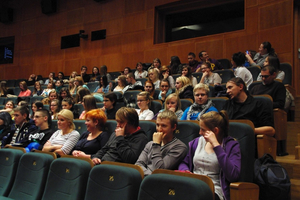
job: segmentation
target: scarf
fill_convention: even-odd
[[[167,91],[165,99],[169,96],[167,95],[169,95],[172,93],[172,89],[171,88]],[[161,90],[158,97],[159,100],[163,99],[162,98],[161,94],[162,92]]]
[[[187,120],[190,120],[190,116],[193,114],[195,114],[199,113],[198,117],[197,115],[197,119],[199,122],[201,115],[203,115],[212,105],[213,107],[213,104],[211,100],[208,100],[206,104],[199,105],[201,104],[194,103],[191,105],[187,114]]]

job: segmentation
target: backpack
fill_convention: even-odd
[[[276,162],[270,154],[265,154],[264,156],[256,160],[254,164],[254,181],[259,187],[259,199],[262,200],[290,200],[290,189],[291,185],[290,180],[286,171],[281,165]]]

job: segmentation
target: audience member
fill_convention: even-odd
[[[152,98],[148,92],[144,91],[137,95],[137,104],[139,108],[140,109],[136,109],[137,112],[139,117],[139,120],[151,120],[154,116],[154,114],[149,108],[151,104]]]
[[[79,117],[79,112],[78,114],[77,110],[74,109],[74,102],[72,98],[68,97],[65,97],[67,98],[62,99],[61,103],[62,105],[62,109],[67,109],[73,112],[74,119],[78,119]]]
[[[135,79],[144,78],[146,78],[148,76],[148,72],[144,70],[143,69],[143,63],[139,62],[136,64],[136,70],[134,74],[135,75]]]
[[[230,199],[230,183],[238,181],[241,173],[241,154],[239,144],[236,140],[228,135],[229,122],[228,117],[225,111],[218,112],[210,112],[201,116],[199,124],[200,126],[200,136],[189,143],[189,151],[183,162],[179,166],[179,170],[187,172],[209,176],[213,181],[215,190],[215,199]]]
[[[261,69],[262,84],[255,85],[250,91],[251,96],[252,95],[256,95],[267,94],[271,96],[273,100],[273,108],[277,108],[284,109],[285,102],[286,96],[286,90],[284,84],[281,82],[275,81],[276,75],[276,69],[272,66],[266,66]]]
[[[182,68],[182,70],[181,75],[186,77],[190,79],[190,83],[191,82],[193,87],[197,84],[197,80],[196,77],[193,76],[192,73],[191,69],[188,65],[184,65]]]
[[[64,84],[63,79],[58,79],[55,84],[56,88],[55,89],[57,94],[59,94],[61,89],[62,89]]]
[[[269,113],[268,106],[264,102],[254,98],[250,95],[248,93],[246,89],[246,85],[242,79],[238,77],[229,80],[226,85],[227,91],[229,98],[226,102],[223,108],[228,113],[229,119],[248,119],[254,123],[255,129],[255,134],[263,134],[273,136],[275,132],[274,126],[274,122],[273,113]]]
[[[12,100],[8,100],[5,105],[4,109],[0,110],[0,114],[2,112],[7,112],[11,115],[12,119],[14,116],[13,115],[14,111],[13,110],[15,106],[14,102]]]
[[[27,87],[27,85],[25,81],[21,81],[19,84],[20,90],[21,90],[18,96],[18,97],[22,97],[31,96],[31,92]]]
[[[41,82],[39,83],[41,84],[45,83],[43,81],[43,79],[41,75],[37,75],[37,77],[35,74],[31,74],[27,81],[27,85],[30,86],[34,85],[36,81],[37,82]]]
[[[107,72],[107,67],[108,66],[104,65],[100,67],[100,76],[106,76],[107,77],[107,81],[110,82],[112,79],[111,75],[108,73]]]
[[[49,100],[51,101],[55,99],[58,99],[58,93],[54,90],[53,90],[49,92]]]
[[[158,69],[159,71],[161,67],[161,62],[159,58],[155,58],[153,61],[152,65],[153,67]]]
[[[266,41],[261,44],[260,45],[258,50],[260,50],[256,54],[253,59],[251,57],[249,53],[248,54],[246,53],[245,55],[248,60],[249,64],[252,66],[259,65],[257,66],[263,67],[264,62],[267,56],[271,55],[272,56],[276,56],[275,50],[272,47],[271,43]]]
[[[182,65],[180,60],[178,56],[173,56],[171,57],[170,66],[170,71],[172,75],[175,74],[181,74],[182,70]]]
[[[59,95],[59,100],[62,101],[63,99],[69,97],[67,98],[72,98],[71,94],[70,93],[68,88],[66,87],[64,87],[60,90]]]
[[[119,77],[118,75],[117,82],[117,86],[112,90],[115,91],[122,91],[126,86],[126,76],[124,75],[120,75]],[[110,82],[110,86],[112,89],[112,85]]]
[[[57,99],[52,99],[54,100],[50,100],[50,111],[51,119],[56,120],[58,119],[58,115],[61,109],[61,102]]]
[[[0,141],[2,141],[2,139],[6,136],[14,133],[14,131],[13,126],[12,128],[13,123],[11,115],[7,112],[0,112]]]
[[[267,56],[265,60],[263,65],[264,67],[270,65],[268,66],[273,66],[275,68],[276,72],[276,79],[281,79],[279,80],[283,81],[285,77],[285,72],[280,70],[280,62],[278,58],[274,56]],[[257,78],[257,81],[262,81],[261,73],[260,72]]]
[[[100,75],[99,68],[95,66],[94,68],[93,66],[92,75],[89,81],[89,82],[93,82],[101,80],[100,79]]]
[[[195,102],[189,107],[185,110],[181,118],[181,120],[197,120],[199,121],[201,116],[206,113],[212,111],[218,111],[214,106],[213,102],[210,100],[208,98],[209,91],[210,91],[208,86],[202,83],[198,83],[194,88],[193,91]]]
[[[78,76],[78,73],[76,71],[73,71],[70,76],[69,79],[69,80],[73,78],[74,79],[76,78],[74,77]]]
[[[147,137],[144,131],[139,126],[139,120],[138,115],[134,108],[130,108],[122,107],[117,111],[116,116],[117,126],[115,132],[116,133],[112,133],[108,141],[104,147],[95,154],[91,155],[91,158],[94,164],[101,164],[102,161],[113,161],[118,162],[129,163],[134,164],[138,158],[148,141]]]
[[[121,71],[121,75],[125,75],[126,76],[133,71],[128,67],[125,67],[123,71],[122,73]]]
[[[69,84],[68,88],[70,92],[71,95],[75,94],[75,88],[76,90],[75,84],[75,80],[76,79],[73,78],[69,79]]]
[[[36,101],[32,103],[31,104],[32,115],[30,115],[30,118],[33,119],[35,112],[40,109],[43,109],[43,103],[40,101]]]
[[[200,65],[199,72],[200,70],[203,74],[201,78],[200,83],[203,83],[207,85],[213,84],[214,85],[220,85],[222,83],[222,79],[219,75],[218,73],[213,73],[211,69],[211,63],[207,62],[205,63],[203,63]]]
[[[148,142],[139,157],[135,164],[139,166],[143,169],[145,176],[150,175],[156,169],[168,169],[172,170],[177,169],[179,164],[183,160],[186,155],[188,150],[186,145],[174,136],[174,133],[178,125],[177,117],[173,111],[166,110],[158,114],[156,122],[156,132],[153,133],[153,137],[152,141]]]
[[[71,151],[77,143],[80,136],[79,132],[75,130],[75,126],[73,122],[73,114],[70,110],[62,109],[58,114],[58,119],[57,123],[58,127],[59,130],[56,131],[44,145],[43,149],[41,150],[48,152],[53,152],[59,155],[59,156],[66,155],[70,154]]]
[[[94,93],[102,93],[106,94],[106,93],[110,92],[110,86],[108,82],[107,77],[108,76],[104,75],[100,77],[99,86],[98,86],[95,88]]]
[[[117,111],[118,110],[116,106],[117,100],[117,95],[115,93],[111,92],[110,93],[106,93],[104,96],[104,98],[103,102],[104,106],[102,108],[103,111],[105,111],[107,118],[108,119],[115,119],[115,115]]]
[[[155,87],[155,89],[159,89],[160,84],[159,75],[159,70],[155,68],[152,68],[151,70],[150,68],[148,72],[149,80],[152,81]]]
[[[142,83],[140,81],[136,81],[134,75],[131,73],[127,74],[127,75],[126,79],[129,85],[128,85],[121,91],[124,93],[128,90],[137,90],[141,89],[142,90],[143,88]]]
[[[44,84],[44,85],[48,85],[49,82],[55,82],[54,76],[55,78],[55,73],[54,72],[50,72],[48,77],[50,78],[46,79],[45,83]]]
[[[44,109],[40,109],[35,111],[33,119],[35,124],[39,129],[29,134],[29,145],[25,148],[27,152],[29,152],[33,149],[42,150],[45,143],[49,140],[53,133],[53,131],[51,128],[52,122],[50,114],[48,110]]]
[[[175,87],[176,89],[176,94],[181,98],[179,99],[189,98],[194,99],[193,94],[193,88],[192,86],[189,78],[182,76],[176,79]]]
[[[76,78],[75,76],[74,83],[75,87],[74,94],[76,94],[79,89],[82,88],[82,87],[87,89],[88,90],[89,90],[88,86],[84,84],[84,82],[82,78],[83,77],[78,76]]]
[[[152,81],[148,80],[145,82],[144,91],[147,91],[150,95],[151,97],[152,95],[153,99],[158,99],[158,95],[155,95],[154,83],[153,85]]]
[[[160,82],[160,91],[158,97],[158,99],[162,101],[163,103],[169,94],[170,95],[172,93],[172,89],[170,88],[170,84],[168,80],[166,79],[162,79]]]
[[[244,66],[243,65],[245,62],[246,57],[244,56],[246,55],[241,52],[237,52],[239,53],[234,53],[231,61],[234,72],[235,77],[239,77],[246,83],[247,89],[250,86],[253,81],[253,78],[251,72]]]
[[[87,73],[87,67],[86,66],[82,66],[81,69],[81,74],[82,82],[84,82],[80,85],[84,85],[82,84],[89,82],[90,78],[90,77]],[[75,77],[75,80],[76,82],[76,78],[79,76]]]
[[[175,88],[175,83],[174,78],[170,75],[170,71],[169,67],[164,65],[164,66],[161,67],[160,70],[159,78],[160,80],[167,79],[169,82],[171,88]]]
[[[57,79],[58,80],[63,80],[64,78],[64,73],[62,72],[58,72]],[[63,85],[63,82],[62,83]]]
[[[31,119],[29,119],[29,110],[28,106],[17,106],[14,110],[14,116],[15,128],[14,132],[6,137],[4,137],[2,142],[2,146],[4,146],[7,144],[14,146],[26,147],[28,144],[28,138],[29,134],[36,130],[38,128],[34,125],[34,121]]]
[[[216,70],[220,70],[224,68],[223,67],[218,61],[219,60],[209,58],[209,56],[207,52],[207,51],[204,50],[200,52],[199,55],[198,54],[200,60],[199,63],[200,64],[208,62],[211,63],[211,67],[212,71]],[[201,67],[199,66],[199,64],[197,68]]]
[[[77,143],[73,149],[72,154],[73,156],[78,157],[82,157],[91,158],[91,154],[92,155],[96,153],[105,146],[109,138],[109,133],[105,131],[105,125],[107,118],[105,114],[102,110],[96,109],[95,109],[86,113],[86,120],[85,124],[87,129],[87,131],[82,134],[81,135],[78,142]]]
[[[43,90],[42,94],[41,95],[41,96],[48,97],[50,92],[54,90],[55,90],[55,82],[51,81],[53,82],[49,82],[47,85],[47,88]]]
[[[198,68],[199,62],[195,59],[196,55],[192,52],[189,52],[188,55],[188,65],[191,69],[192,74],[193,73],[196,72],[197,66]]]
[[[38,96],[42,95],[43,91],[43,89],[41,87],[41,83],[38,81],[37,80],[34,84],[34,90],[32,94],[34,95],[32,96]]]
[[[84,110],[79,117],[79,119],[86,119],[86,117],[85,116],[88,111],[95,109],[97,109],[96,100],[96,98],[92,95],[85,95],[83,98],[82,105],[83,103]]]
[[[0,85],[1,83],[0,90],[0,97],[7,97],[8,93],[10,95],[14,95],[14,93],[12,89],[8,89],[6,86],[6,81],[1,81]]]

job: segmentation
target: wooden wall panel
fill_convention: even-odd
[[[35,41],[36,39],[36,45],[34,45],[38,48],[43,47],[48,47],[49,49],[50,39],[50,33],[48,32],[45,32],[41,33],[37,33],[36,36]]]
[[[122,56],[122,62],[123,60],[121,68],[117,67],[119,66],[112,66],[115,72],[116,71],[120,71],[124,69],[124,67],[128,66],[129,67],[132,69],[135,69],[137,61],[138,62],[142,62],[140,61],[144,60],[144,52],[142,51],[138,52],[128,53],[123,53]]]
[[[49,60],[50,56],[50,50],[49,46],[45,46],[47,47],[38,48],[33,59],[33,63],[36,64],[44,63]]]
[[[125,0],[125,14],[129,14],[142,11],[143,9],[144,11],[144,1],[129,0]]]
[[[103,41],[103,48],[102,50],[103,54],[110,54],[121,53],[121,51],[122,45],[121,47],[122,41],[122,36],[120,35],[116,36],[114,36],[107,38],[104,40]]]
[[[99,58],[99,61],[100,65],[106,65],[108,67],[108,71],[121,71],[119,70],[124,69],[123,60],[121,59],[123,54],[119,53],[120,54],[112,54],[104,55]]]
[[[59,12],[54,14],[50,16],[49,15],[49,20],[53,23],[49,23],[50,28],[51,32],[54,31],[65,29],[68,26],[67,21],[68,17],[68,13],[66,12]]]
[[[29,34],[31,35],[20,36],[22,35],[18,36],[21,38],[20,45],[20,50],[33,49],[36,47],[36,34]]]
[[[186,41],[188,42],[180,42],[180,44],[170,44],[170,45],[167,52],[169,58],[172,58],[170,57],[178,55],[180,59],[181,63],[187,63],[187,56],[189,52],[194,52],[195,46],[195,42],[191,41]]]
[[[80,47],[76,47],[74,48],[70,48],[62,50],[60,51],[65,51],[65,59],[67,60],[72,59],[81,58],[81,49]]]
[[[22,35],[26,35],[35,33],[36,31],[36,19],[33,19],[25,21],[22,23]]]
[[[145,30],[146,26],[146,14],[148,13],[143,12],[135,15],[131,15],[123,18],[122,23],[125,26],[122,26],[122,33],[134,32],[135,31]]]
[[[253,50],[257,51],[259,46],[257,43],[257,38],[256,34],[254,35],[246,35],[238,37],[228,38],[225,39],[225,46],[226,56],[224,56],[228,59],[232,59],[231,58],[234,53],[240,52],[238,51],[244,52],[247,50]]]
[[[21,67],[18,69],[19,77],[18,75],[17,78],[21,77],[19,78],[21,78],[23,74],[22,73],[21,74],[19,70],[21,70],[24,68],[21,66],[27,65],[29,65],[33,64],[33,58],[35,51],[31,50],[23,50],[25,51],[20,51],[20,62],[19,64]]]
[[[36,19],[36,24],[34,25],[38,28],[36,28],[36,32],[38,33],[42,32],[40,33],[48,32],[48,34],[51,30],[50,31],[49,20],[50,22],[49,17],[45,16],[41,16]]]
[[[245,4],[246,8],[254,6],[256,6],[258,2],[257,1],[259,0],[245,0]]]
[[[95,4],[93,4],[85,6],[84,15],[84,23],[101,22],[102,20],[102,12],[99,12],[101,9],[99,5],[96,6]]]
[[[268,29],[280,26],[288,25],[292,23],[292,12],[286,12],[289,11],[287,10],[292,11],[293,4],[289,1],[283,1],[285,2],[281,2],[265,6],[260,8],[259,11],[260,18],[259,29],[262,30]]]
[[[60,46],[61,44],[61,37],[67,35],[66,32],[66,31],[64,28],[63,30],[51,31],[50,33],[49,44],[51,47],[56,46]]]
[[[60,46],[55,46],[57,47],[50,47],[50,61],[60,60],[64,60],[65,58],[65,51],[63,50],[61,50]]]
[[[122,21],[123,21],[121,18],[119,19],[110,20],[102,23],[104,24],[98,28],[98,26],[96,30],[99,30],[106,29],[106,34],[107,38],[109,36],[121,34],[123,29],[123,25]]]
[[[129,53],[142,51],[145,49],[144,38],[145,32],[143,31],[138,32],[129,34],[124,34],[122,37],[122,53]]]
[[[124,3],[126,3],[122,0],[123,1],[111,1],[108,3],[101,3],[97,5],[94,5],[99,7],[99,12],[102,12],[102,16],[104,21],[108,21],[114,19],[122,18],[124,11]]]
[[[83,8],[79,8],[81,9],[72,10],[68,12],[67,13],[67,26],[70,27],[74,26],[75,25],[79,25],[83,24],[84,10]]]
[[[209,54],[210,58],[217,59],[223,58],[223,40],[209,40],[211,41],[206,41],[198,42],[194,45],[196,45],[195,54],[197,55],[197,59],[198,57],[199,52],[203,51],[204,49]]]
[[[252,8],[247,8],[245,14],[245,29],[248,35],[249,34],[257,33],[258,29],[258,16],[259,18],[258,12],[258,8],[256,7],[250,7]]]
[[[169,65],[170,59],[171,58],[167,56],[167,52],[168,48],[167,45],[160,45],[160,47],[159,48],[147,49],[145,51],[144,58],[144,62],[151,63],[152,63],[154,58],[159,58],[161,61],[162,65]]]

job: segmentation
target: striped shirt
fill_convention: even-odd
[[[74,130],[68,134],[62,135],[62,131],[61,130],[57,130],[51,137],[49,140],[51,143],[51,145],[63,145],[61,149],[63,153],[67,155],[70,154],[70,153],[73,148],[77,143],[79,139],[80,135],[78,131]]]

